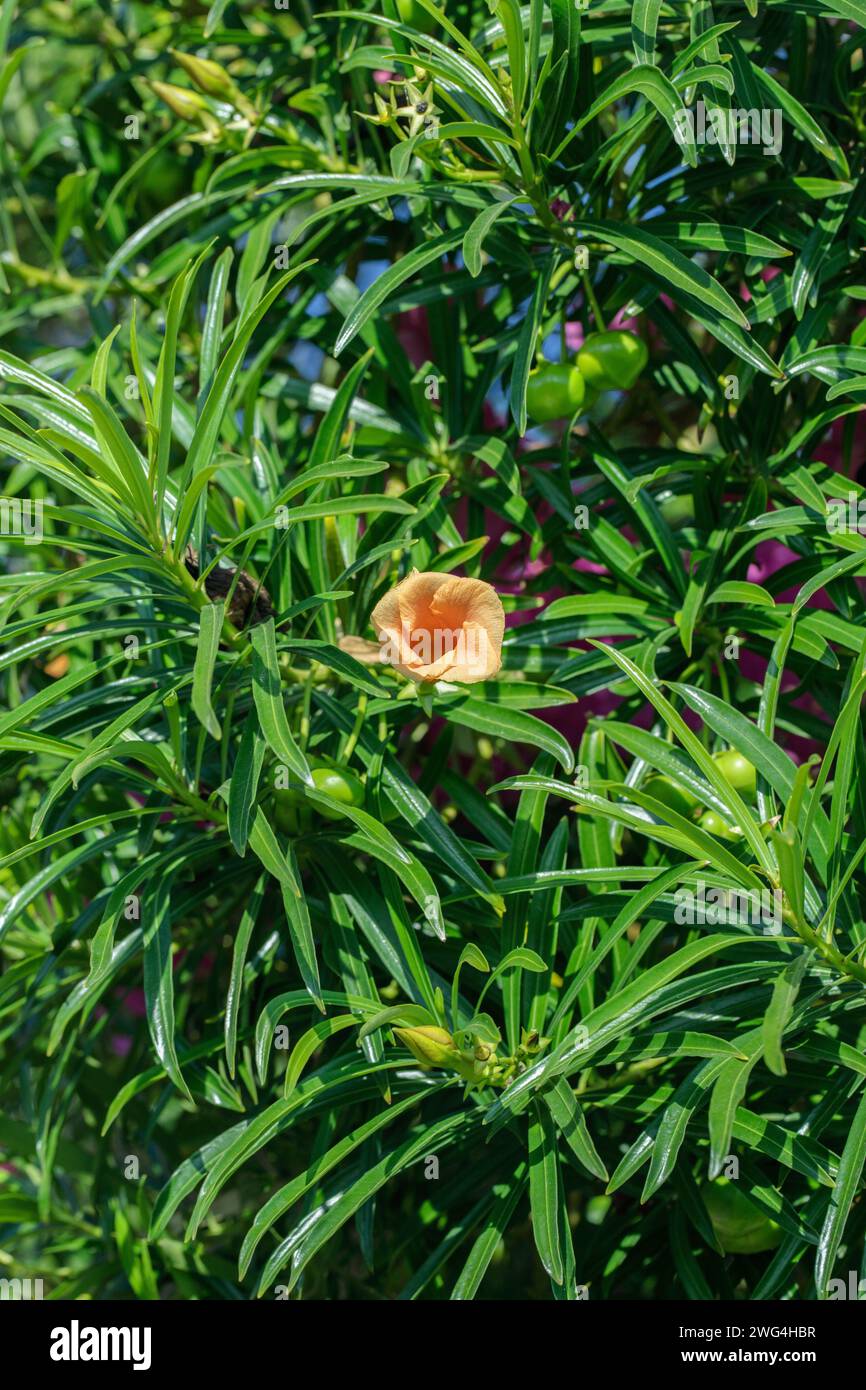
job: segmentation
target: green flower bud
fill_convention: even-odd
[[[486,1081],[496,1079],[497,1056],[492,1047],[482,1042],[476,1042],[465,1050],[460,1050],[451,1034],[438,1026],[421,1026],[404,1028],[394,1028],[394,1033],[424,1068],[437,1068],[455,1073],[468,1083],[478,1085]]]
[[[413,1055],[422,1066],[429,1068],[436,1067],[454,1070],[454,1062],[460,1060],[460,1055],[454,1047],[451,1035],[443,1028],[432,1026],[417,1026],[419,1027],[394,1028],[394,1033]]]
[[[198,93],[171,84],[155,81],[150,84],[154,92],[170,109],[180,119],[197,124],[201,123],[203,113],[210,114],[206,103]]]
[[[235,85],[230,76],[221,65],[213,61],[171,49],[170,51],[175,60],[184,70],[200,90],[208,95],[232,101],[236,93]]]

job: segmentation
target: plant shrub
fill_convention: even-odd
[[[37,2],[0,5],[0,455],[3,469],[0,922],[2,1065],[0,1216],[9,1278],[40,1273],[54,1297],[421,1299],[810,1299],[832,1297],[863,1246],[866,773],[862,402],[866,380],[863,0],[559,0],[277,5]],[[543,375],[567,378],[553,409],[536,399]]]

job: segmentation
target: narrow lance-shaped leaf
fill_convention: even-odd
[[[277,655],[273,618],[256,626],[251,633],[253,653],[252,674],[253,694],[263,736],[274,754],[302,781],[312,786],[312,777],[306,760],[291,731],[286,713]]]
[[[171,922],[171,901],[170,880],[163,879],[157,886],[155,895],[145,897],[143,908],[144,988],[151,1037],[157,1054],[173,1084],[192,1102],[192,1097],[180,1069],[175,1046],[174,991]]]
[[[224,604],[220,602],[204,604],[200,616],[200,628],[193,673],[192,706],[200,722],[215,739],[221,739],[221,726],[213,708],[211,689],[225,611]]]
[[[829,1282],[854,1199],[860,1186],[866,1153],[866,1096],[862,1096],[852,1121],[850,1130],[843,1149],[838,1173],[820,1237],[815,1267],[815,1284],[819,1299],[826,1299]]]
[[[536,1249],[547,1272],[555,1283],[562,1284],[565,1276],[564,1256],[559,1215],[564,1198],[561,1181],[555,1128],[552,1115],[540,1101],[534,1103],[529,1124],[529,1145],[528,1152],[531,1219]]]

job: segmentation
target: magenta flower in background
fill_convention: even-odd
[[[568,321],[565,325],[565,342],[567,350],[573,353],[578,352],[583,345],[585,340],[585,336],[583,326],[580,321]]]
[[[866,457],[866,413],[861,409],[854,417],[850,415],[841,417],[833,422],[827,434],[821,442],[815,446],[813,457],[835,471],[844,473],[846,466],[843,449],[846,424],[850,430],[850,420],[855,419],[853,442],[850,449],[850,474],[855,475]]]
[[[396,333],[399,341],[412,365],[416,369],[432,358],[432,348],[426,310],[420,306],[405,311],[396,317]]]
[[[118,991],[122,1009],[132,1017],[137,1018],[145,1018],[147,1013],[144,990],[139,987],[124,992]]]

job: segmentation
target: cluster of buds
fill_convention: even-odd
[[[439,1069],[449,1071],[459,1076],[469,1085],[475,1087],[491,1086],[504,1087],[525,1070],[531,1059],[538,1055],[549,1043],[549,1039],[539,1037],[537,1031],[523,1030],[520,1044],[511,1056],[500,1056],[493,1045],[467,1030],[462,1031],[455,1037],[445,1029],[437,1026],[394,1027],[394,1033],[425,1069]]]
[[[180,87],[170,83],[154,81],[150,84],[155,93],[180,119],[199,127],[199,134],[189,137],[201,143],[217,143],[226,129],[252,131],[259,118],[255,108],[239,89],[227,71],[215,61],[171,50],[172,56],[188,75],[198,90]],[[235,114],[218,112],[206,98],[213,102],[227,104]],[[221,118],[223,114],[228,114],[228,121]]]
[[[376,116],[361,115],[373,124],[389,127],[401,136],[413,137],[424,129],[431,135],[437,130],[439,110],[432,102],[432,82],[422,91],[419,86],[409,81],[392,84],[387,103],[378,93],[374,94]],[[408,128],[400,125],[399,121],[408,121]],[[402,100],[398,100],[398,89],[402,90]]]

